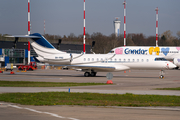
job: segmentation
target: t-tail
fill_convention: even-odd
[[[28,38],[32,38],[29,40],[33,48],[37,54],[38,56],[42,57],[49,56],[55,54],[62,54],[67,52],[63,52],[58,50],[50,43],[41,35],[38,33],[33,33],[35,34],[30,34]]]
[[[29,40],[31,44],[37,55],[38,55],[37,60],[41,62],[44,62],[44,58],[56,55],[57,54],[66,54],[66,52],[61,51],[57,50],[54,46],[45,39],[41,34],[37,33],[32,33],[34,34],[26,35],[21,35],[5,36],[8,37],[14,37],[18,39],[19,38],[30,38]]]
[[[35,51],[38,56],[35,60],[39,62],[46,62],[54,64],[71,64],[71,63],[73,59],[73,57],[76,58],[81,56],[84,54],[80,54],[78,55],[72,56],[72,54],[68,53],[58,50],[50,43],[41,35],[38,33],[33,33],[35,34],[25,35],[21,35],[7,36],[5,37],[25,38],[30,38],[29,40],[31,44],[31,45]]]

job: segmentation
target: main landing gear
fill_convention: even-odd
[[[163,79],[164,77],[164,71],[162,70],[160,70],[160,74],[159,78]]]
[[[94,77],[95,77],[97,73],[98,72],[90,72],[92,73],[88,72],[85,72],[84,75],[86,77],[91,77],[89,76]]]

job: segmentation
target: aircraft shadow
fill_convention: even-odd
[[[12,75],[15,76],[20,76],[18,75],[27,76],[31,76],[32,77],[39,76],[46,77],[44,76],[51,77],[73,77],[88,78],[102,78],[107,76],[105,75],[98,75],[95,77],[89,76],[91,77],[84,77],[84,75],[82,74],[76,74],[78,75],[72,74],[74,75],[66,74],[40,74],[36,73],[38,74],[24,73],[18,73],[14,72],[16,73]],[[129,76],[122,75],[118,76],[114,75],[113,78],[159,78],[159,76],[155,77],[149,76],[133,76],[127,75]],[[6,75],[10,75],[10,73],[6,73]]]

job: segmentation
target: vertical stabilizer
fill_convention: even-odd
[[[39,33],[35,33],[33,34],[28,35],[31,37],[32,36],[31,40],[30,41],[33,48],[38,55],[39,56],[43,57],[45,56],[54,55],[52,54],[57,54],[66,53],[58,50],[50,43],[41,35]]]

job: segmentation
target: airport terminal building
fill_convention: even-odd
[[[7,65],[7,63],[13,63],[14,65],[25,64],[23,65],[27,64],[28,60],[28,42],[19,42],[15,43],[14,41],[0,41],[0,67],[3,67]],[[83,45],[73,44],[60,44],[60,45],[56,43],[52,43],[53,46],[59,50],[64,51],[68,53],[81,53],[83,49]],[[30,60],[33,61],[34,61],[33,56],[35,56],[36,57],[37,55],[31,46],[30,54],[31,52]],[[90,45],[86,45],[86,53],[90,53],[91,46]]]

